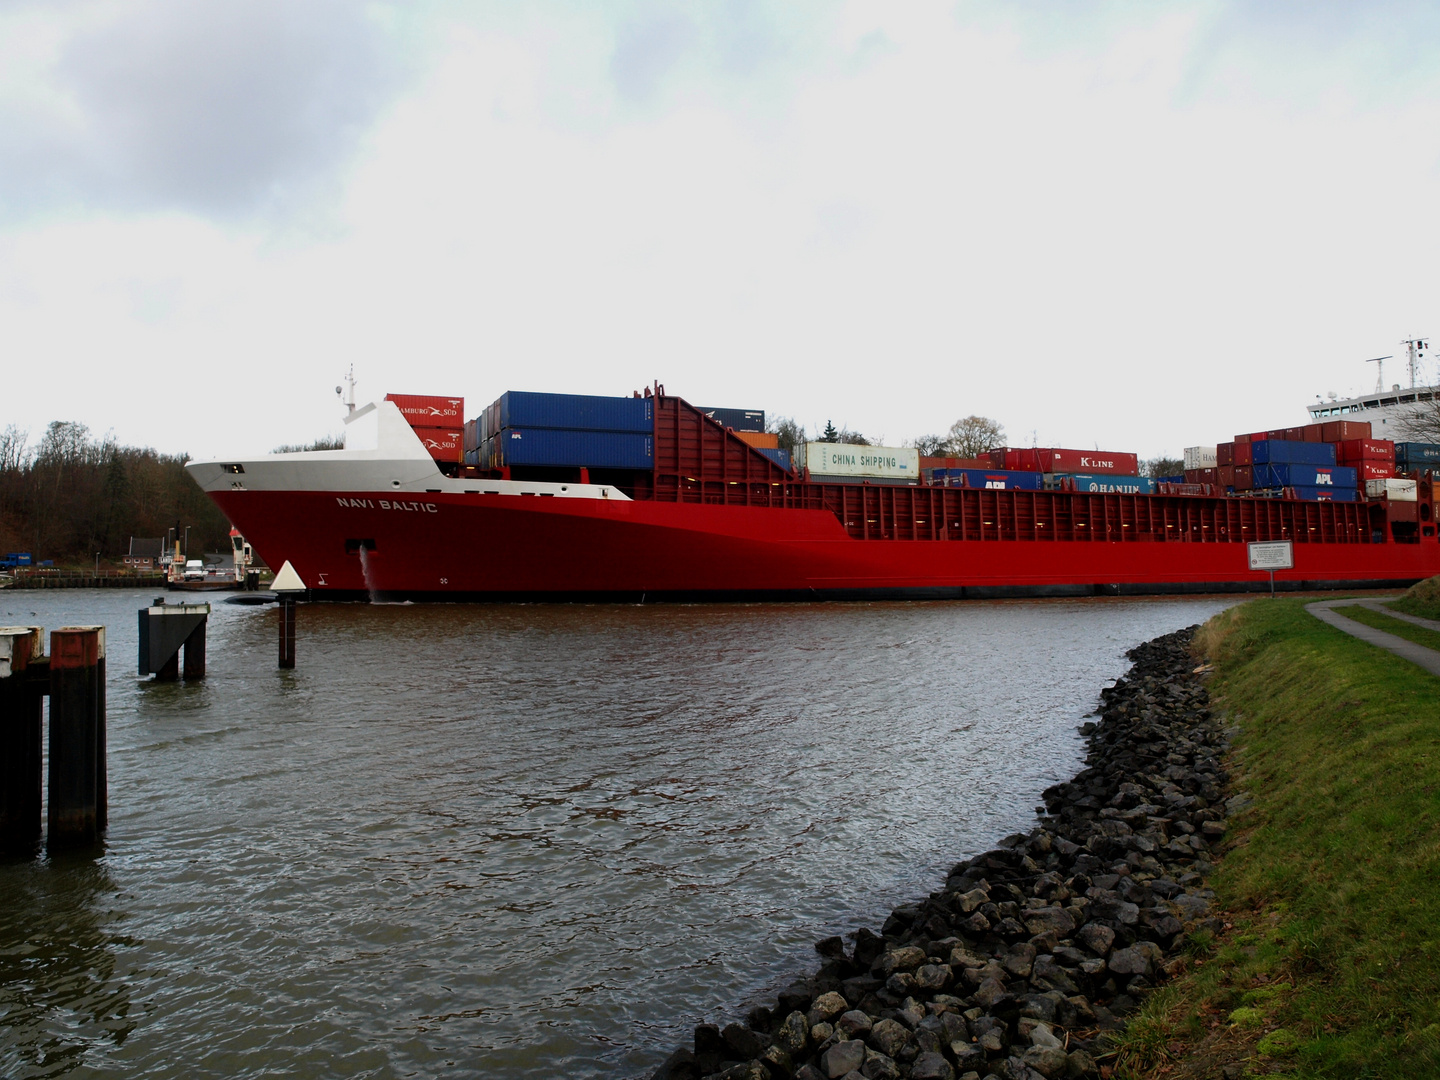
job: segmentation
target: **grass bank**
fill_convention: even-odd
[[[1230,845],[1211,879],[1228,924],[1217,940],[1196,936],[1189,971],[1147,1002],[1115,1059],[1115,1076],[1184,1077],[1255,1076],[1430,1078],[1440,1075],[1440,679],[1319,622],[1296,600],[1257,600],[1225,612],[1204,626],[1196,642],[1215,666],[1210,685],[1214,708],[1236,725],[1232,788],[1253,800],[1231,818]]]
[[[1440,620],[1440,577],[1434,577],[1418,583],[1397,599],[1389,605],[1404,613],[1425,618]]]

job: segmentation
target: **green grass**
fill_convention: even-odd
[[[1404,613],[1430,619],[1440,620],[1440,575],[1418,583],[1397,599],[1389,605]]]
[[[1397,619],[1378,611],[1358,605],[1336,607],[1332,610],[1363,624],[1386,632],[1432,649],[1440,650],[1440,633]]]
[[[1440,680],[1323,623],[1303,610],[1304,600],[1265,600],[1234,607],[1205,624],[1196,643],[1216,666],[1210,685],[1215,707],[1239,727],[1232,763],[1234,790],[1247,792],[1255,801],[1231,820],[1230,848],[1211,879],[1232,926],[1217,939],[1192,951],[1193,967],[1146,1019],[1133,1064],[1115,1075],[1158,1076],[1156,1046],[1164,1045],[1182,1063],[1176,1076],[1219,1074],[1215,1063],[1244,1059],[1250,1075],[1352,1078],[1433,1078],[1440,1075]]]

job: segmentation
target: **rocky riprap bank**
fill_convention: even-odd
[[[1190,647],[1195,627],[1144,643],[1127,654],[1134,666],[1116,685],[1101,692],[1100,720],[1081,729],[1091,740],[1086,770],[1043,793],[1047,811],[1037,829],[954,867],[943,888],[917,904],[897,907],[878,934],[861,928],[850,942],[834,936],[815,945],[824,962],[817,974],[779,994],[776,1008],[752,1008],[745,1024],[697,1026],[693,1050],[679,1049],[654,1074],[655,1080],[850,1080],[906,1077],[912,1080],[1034,1080],[1097,1075],[1098,1042],[1136,1007],[1138,997],[1176,970],[1187,936],[1199,926],[1218,930],[1204,883],[1211,848],[1225,833],[1225,734],[1211,714]]]

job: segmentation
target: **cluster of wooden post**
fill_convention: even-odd
[[[51,853],[97,846],[109,822],[106,753],[105,627],[61,627],[50,634],[50,656],[44,656],[44,630],[39,627],[0,628],[0,852],[8,856],[33,856],[41,839],[44,698],[49,697],[49,760],[46,847]]]

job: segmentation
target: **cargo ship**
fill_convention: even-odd
[[[392,397],[350,409],[343,448],[187,463],[187,469],[270,566],[291,563],[314,598],[370,600],[574,600],[933,599],[1205,593],[1269,588],[1269,575],[1249,569],[1248,544],[1290,540],[1294,567],[1275,572],[1275,588],[1304,590],[1397,587],[1440,573],[1429,451],[1413,448],[1402,461],[1352,427],[1265,431],[1196,451],[1185,475],[1159,481],[1139,477],[1136,456],[1079,451],[1001,448],[980,461],[927,463],[913,450],[811,443],[793,461],[749,411],[700,409],[658,385],[627,398],[509,393],[466,422],[461,398]],[[1367,468],[1335,463],[1352,442]]]

